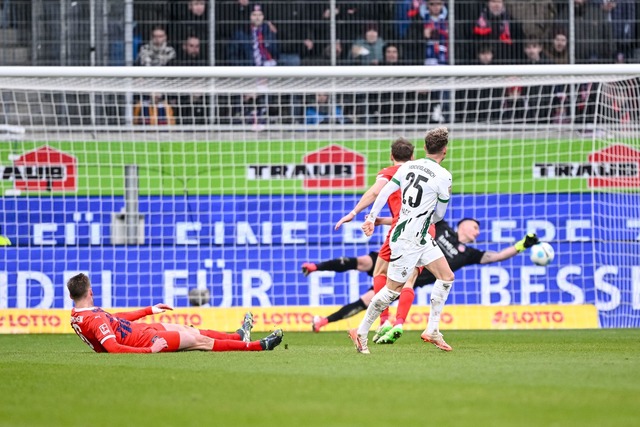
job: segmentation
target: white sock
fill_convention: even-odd
[[[372,299],[368,307],[365,315],[357,330],[359,335],[367,335],[371,327],[382,312],[385,309],[400,296],[400,293],[391,290],[386,286],[376,294]]]
[[[442,311],[453,283],[452,281],[449,282],[440,280],[436,280],[431,295],[431,308],[427,328],[426,330],[427,334],[431,334],[438,330],[439,330],[439,324]]]

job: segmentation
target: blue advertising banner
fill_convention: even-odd
[[[0,226],[15,246],[0,248],[0,308],[70,308],[64,285],[69,276],[83,271],[91,276],[98,304],[108,307],[142,306],[163,301],[179,306],[188,306],[188,290],[197,286],[210,288],[213,306],[330,305],[351,302],[371,285],[367,274],[322,272],[305,277],[299,272],[301,262],[362,255],[379,248],[385,232],[381,226],[369,241],[360,233],[358,221],[340,231],[333,231],[334,223],[354,206],[359,197],[330,195],[276,196],[142,197],[139,210],[145,219],[145,243],[133,246],[111,244],[113,215],[123,212],[124,202],[121,198],[74,197],[54,198],[0,198]],[[520,239],[529,230],[553,244],[557,258],[547,267],[533,265],[526,253],[497,264],[468,267],[459,271],[448,304],[596,304],[602,327],[640,327],[640,195],[586,194],[457,195],[446,217],[453,226],[460,218],[473,217],[480,221],[482,230],[477,249],[499,251]],[[428,288],[417,292],[418,303],[427,304]]]

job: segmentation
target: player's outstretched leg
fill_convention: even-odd
[[[313,317],[312,322],[312,331],[317,333],[320,332],[321,328],[328,324],[329,322],[328,318],[317,315]]]
[[[236,332],[241,338],[242,342],[251,342],[251,331],[253,327],[254,323],[253,316],[251,312],[247,312],[244,317],[242,325]]]
[[[303,275],[307,276],[311,273],[317,271],[317,265],[314,263],[306,262],[304,263],[303,263],[301,267]]]
[[[330,323],[349,318],[366,309],[368,304],[365,300],[368,301],[373,297],[373,291],[369,290],[358,299],[358,300],[345,305],[335,312],[326,317],[314,316],[312,323],[312,328],[313,332],[319,332],[321,328]]]
[[[260,340],[259,342],[263,350],[272,350],[276,347],[282,342],[283,338],[283,329],[277,329],[266,337]]]
[[[317,271],[327,271],[344,272],[358,269],[358,257],[342,257],[318,263],[305,262],[301,265],[302,273],[306,276],[311,273]]]

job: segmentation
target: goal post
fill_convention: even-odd
[[[425,130],[442,125],[449,127],[451,142],[445,166],[453,173],[453,194],[445,219],[454,227],[461,218],[474,217],[482,224],[477,249],[500,251],[532,230],[555,247],[556,259],[545,268],[532,264],[526,252],[501,263],[467,267],[459,271],[446,307],[442,328],[535,328],[640,327],[640,67],[636,65],[576,66],[338,67],[170,67],[60,67],[0,68],[0,129],[9,129],[0,142],[0,234],[9,238],[13,245],[0,247],[0,312],[14,317],[15,329],[0,326],[0,332],[59,330],[42,327],[44,319],[72,306],[64,287],[69,277],[82,271],[90,275],[97,305],[125,309],[166,301],[186,317],[168,320],[214,319],[218,329],[234,329],[247,307],[258,313],[262,328],[276,323],[290,330],[309,330],[313,314],[329,314],[335,307],[355,300],[372,284],[365,272],[318,272],[305,277],[300,270],[302,262],[365,255],[380,248],[387,230],[380,227],[369,240],[358,230],[365,214],[336,233],[334,223],[353,208],[380,169],[389,165],[390,143],[399,136],[410,138],[421,156]],[[407,329],[425,328],[429,286],[416,290],[416,305],[407,321]],[[188,295],[196,288],[209,296],[208,307],[193,308]],[[337,330],[357,325],[356,317],[331,325]]]

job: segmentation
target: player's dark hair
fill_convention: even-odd
[[[428,154],[438,154],[447,146],[448,142],[448,129],[445,127],[437,127],[439,128],[432,129],[428,131],[425,137],[425,148]]]
[[[457,226],[458,226],[462,223],[466,221],[471,221],[475,222],[480,228],[480,223],[477,219],[469,217],[466,217],[457,222]]]
[[[80,273],[70,278],[67,283],[67,287],[69,291],[70,296],[73,300],[77,300],[83,298],[87,293],[90,287],[90,281],[87,275]]]
[[[411,160],[415,148],[411,142],[404,138],[400,137],[393,142],[391,149],[391,153],[395,161],[401,162],[405,162]]]

